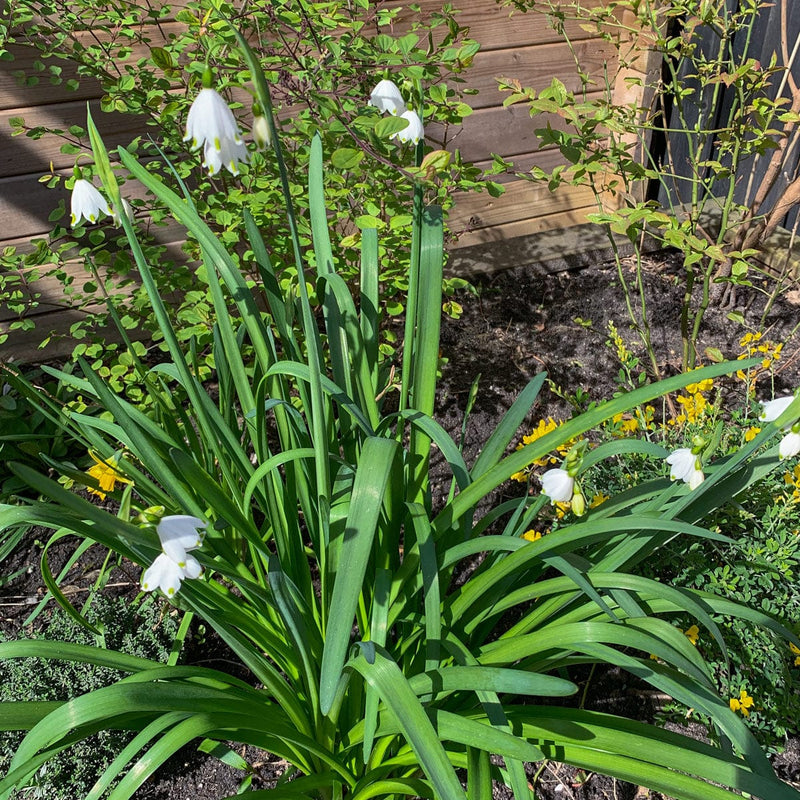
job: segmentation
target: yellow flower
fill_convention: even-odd
[[[612,424],[618,427],[619,433],[622,434],[635,433],[639,428],[639,423],[638,419],[629,415],[624,415],[622,411],[612,417]]]
[[[551,416],[546,419],[541,419],[531,433],[523,436],[522,442],[517,445],[517,451],[536,441],[543,436],[555,430],[564,423],[556,422]],[[558,458],[554,455],[547,455],[533,460],[530,464],[543,467],[558,463]],[[524,483],[528,480],[530,466],[510,476],[513,480]],[[555,448],[556,452],[562,456],[566,455],[576,440],[572,439]]]
[[[589,504],[589,509],[594,508],[600,505],[610,498],[602,492],[597,492],[592,498]]]
[[[709,391],[713,386],[713,379],[705,379],[696,383],[691,383],[686,386],[686,391],[692,395]]]
[[[542,538],[542,533],[538,531],[533,530],[529,530],[522,534],[522,538],[530,542],[534,542]]]
[[[699,629],[697,625],[694,624],[685,631],[682,631],[689,640],[691,644],[696,646],[699,636]]]
[[[693,423],[706,413],[706,409],[709,408],[709,404],[704,395],[698,392],[694,394],[677,396],[676,400],[683,410],[675,419],[678,424],[685,422]]]
[[[571,502],[557,502],[553,504],[555,509],[556,519],[563,519],[567,512],[571,510]]]
[[[789,644],[791,652],[795,654],[795,658],[794,663],[795,666],[800,666],[800,650],[792,643]]]
[[[745,431],[744,438],[745,442],[750,442],[761,432],[761,428],[756,426],[751,426]]]
[[[740,711],[745,716],[749,716],[750,712],[749,709],[753,706],[754,702],[753,698],[748,694],[746,690],[741,689],[739,698],[732,698],[729,700],[729,704],[732,711]]]
[[[89,455],[95,463],[85,474],[95,479],[99,486],[99,490],[88,486],[87,489],[90,493],[98,496],[102,499],[105,499],[106,493],[114,490],[116,483],[132,484],[134,482],[124,476],[118,471],[117,460],[113,455],[103,461],[94,451],[90,450]]]
[[[762,338],[762,334],[759,332],[752,333],[748,332],[740,339],[739,344],[741,348],[745,348],[748,345],[754,342],[758,342]]]

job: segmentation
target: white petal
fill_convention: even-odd
[[[169,515],[162,518],[157,527],[157,531],[162,547],[166,550],[167,546],[177,544],[184,552],[200,547],[202,543],[208,523],[196,517],[187,515]]]
[[[762,403],[762,411],[759,416],[759,420],[765,422],[771,422],[778,418],[789,406],[795,398],[792,395],[784,397],[778,398],[768,401]]]
[[[202,566],[198,560],[193,556],[188,553],[185,557],[185,563],[183,567],[183,577],[191,579],[198,578],[202,573]]]
[[[379,82],[372,91],[370,96],[369,105],[377,108],[382,112],[388,112],[392,115],[401,115],[407,110],[402,96],[398,87],[391,80],[385,79]]]
[[[191,106],[187,117],[186,130],[184,141],[191,141],[193,150],[204,144],[210,144],[218,148],[223,140],[231,140],[237,144],[243,143],[234,115],[223,98],[214,89],[204,88],[198,94]]]
[[[564,469],[556,468],[547,471],[542,475],[541,480],[543,493],[549,497],[552,502],[570,502],[572,498],[574,486],[574,480]]]
[[[71,225],[75,226],[82,218],[93,224],[101,214],[112,214],[111,209],[107,201],[92,183],[84,179],[78,179],[74,181],[71,198]]]
[[[700,469],[694,469],[686,482],[688,483],[690,489],[693,490],[697,488],[704,480],[704,472]]]
[[[800,433],[789,432],[782,439],[779,446],[779,455],[781,459],[792,458],[800,452]]]
[[[243,142],[237,143],[229,139],[224,139],[219,141],[219,148],[207,142],[205,146],[203,166],[207,168],[211,176],[215,175],[223,166],[234,175],[238,175],[238,163],[247,163],[248,159],[247,149]]]
[[[391,135],[390,139],[398,139],[402,142],[412,141],[416,145],[424,136],[424,130],[422,122],[418,115],[412,110],[407,110],[401,114],[401,118],[407,120],[408,124],[407,127]]]
[[[184,572],[177,564],[164,553],[161,553],[144,573],[141,580],[141,586],[144,591],[152,591],[156,588],[160,588],[168,597],[172,597],[180,588]]]

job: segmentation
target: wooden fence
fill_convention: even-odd
[[[593,37],[576,24],[567,23],[575,54],[538,14],[514,14],[489,0],[460,0],[461,20],[482,47],[465,78],[478,94],[468,98],[475,112],[466,119],[457,143],[464,158],[482,166],[490,164],[493,152],[512,161],[523,171],[536,164],[550,169],[562,160],[557,150],[538,150],[533,123],[523,105],[505,109],[495,79],[500,76],[517,78],[523,85],[542,89],[557,75],[570,89],[579,89],[575,66],[576,55],[583,70],[602,84],[604,72],[615,74],[614,49],[599,37]],[[16,47],[13,62],[0,62],[0,132],[9,139],[0,150],[0,212],[2,245],[28,249],[31,237],[44,236],[53,228],[48,218],[60,199],[68,200],[66,190],[49,190],[39,179],[51,170],[68,175],[75,157],[60,153],[60,141],[54,136],[33,140],[22,135],[11,137],[11,119],[23,116],[26,126],[43,125],[65,129],[74,124],[84,124],[87,100],[94,107],[99,106],[100,87],[82,78],[78,92],[70,93],[43,80],[35,86],[20,86],[13,72],[29,71],[37,54],[31,49]],[[561,231],[585,222],[587,213],[595,209],[592,193],[584,188],[565,187],[552,194],[545,186],[508,178],[505,194],[498,198],[476,193],[460,197],[448,220],[452,230],[460,233],[452,261],[454,269],[496,268],[540,260],[555,252],[562,254],[570,248]],[[41,295],[38,306],[30,314],[39,331],[65,331],[83,313],[66,308],[56,280],[35,285]],[[109,146],[128,142],[145,128],[135,116],[98,113],[94,115]],[[0,348],[0,357],[31,358],[38,339],[30,333],[14,330]],[[180,231],[170,227],[161,234],[167,244],[177,249]],[[0,333],[18,316],[7,308],[0,308]],[[442,8],[439,0],[417,0],[423,14]],[[399,34],[412,18],[412,12],[404,9],[395,32]],[[74,264],[75,276],[86,279],[83,264]],[[181,23],[172,21],[160,25],[165,33]],[[68,63],[61,61],[64,79],[70,77]],[[159,44],[157,30],[153,30],[153,45]],[[585,249],[587,242],[583,238],[578,246]]]

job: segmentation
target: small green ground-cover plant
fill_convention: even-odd
[[[653,344],[643,278],[642,252],[653,240],[682,253],[682,367],[690,369],[710,356],[697,351],[698,339],[708,305],[728,307],[732,321],[743,323],[742,313],[733,310],[736,286],[751,286],[768,294],[765,316],[776,298],[793,279],[789,260],[768,276],[768,289],[760,288],[765,272],[753,257],[799,200],[800,182],[791,155],[799,135],[800,97],[795,81],[798,48],[789,49],[789,0],[766,4],[749,0],[731,5],[723,0],[618,0],[596,4],[542,0],[504,0],[504,4],[540,15],[562,35],[574,54],[581,89],[570,92],[558,77],[540,92],[522,85],[512,76],[500,80],[500,89],[507,91],[506,105],[526,103],[534,120],[544,113],[561,118],[535,131],[542,146],[557,146],[567,162],[548,172],[537,166],[522,177],[554,187],[564,184],[585,186],[595,193],[599,211],[589,217],[606,228],[617,261],[619,281],[630,320],[645,346],[651,378],[661,376],[660,359]],[[570,39],[565,20],[574,20],[612,46],[616,55],[601,79],[594,80],[579,63],[580,49]],[[760,53],[756,33],[765,15],[775,13],[778,45],[768,63]],[[623,270],[621,250],[614,235],[628,240],[634,249],[632,278]]]
[[[427,15],[416,14],[405,35],[395,35],[393,24],[403,9],[398,4],[357,2],[300,3],[259,0],[247,4],[246,13],[232,4],[196,0],[179,4],[99,4],[89,1],[33,0],[11,5],[9,16],[0,21],[0,57],[11,58],[10,44],[23,44],[41,53],[31,73],[17,75],[24,85],[48,81],[70,92],[84,81],[99,80],[103,89],[102,111],[139,115],[143,133],[127,146],[141,163],[175,191],[180,179],[190,188],[199,213],[246,271],[252,263],[245,244],[244,209],[267,238],[277,243],[291,240],[282,207],[281,179],[269,149],[270,136],[257,101],[248,91],[250,68],[241,61],[223,16],[237,19],[272,87],[293,199],[298,207],[296,222],[305,259],[314,262],[302,175],[306,175],[311,137],[319,134],[330,157],[324,180],[335,250],[335,266],[346,280],[357,280],[362,229],[380,230],[382,302],[390,315],[403,312],[408,266],[402,246],[412,230],[408,202],[415,181],[425,177],[425,200],[449,207],[455,191],[503,191],[451,147],[454,135],[471,109],[461,75],[480,49],[449,5]],[[62,205],[51,214],[55,229],[29,253],[6,252],[0,261],[0,299],[21,315],[10,328],[33,328],[18,269],[28,269],[25,280],[50,275],[62,281],[64,301],[88,312],[68,333],[79,342],[75,353],[91,360],[117,390],[126,390],[134,402],[150,402],[139,386],[129,352],[91,337],[99,322],[112,323],[108,312],[96,310],[108,294],[125,330],[145,329],[160,337],[146,291],[136,285],[124,233],[110,221],[92,226],[79,219],[69,229],[69,211]],[[175,258],[151,234],[170,219],[169,211],[154,195],[140,192],[130,195],[128,209],[139,220],[138,237],[163,296],[174,294],[170,307],[179,338],[207,346],[213,335],[214,303],[202,280],[197,280],[201,248],[189,231],[185,257]],[[228,164],[204,164],[184,140],[184,125],[191,102],[209,68],[214,72],[214,87],[232,102],[240,127],[247,132],[246,152],[229,175]],[[392,78],[436,140],[432,159],[420,166],[415,159],[416,145],[397,137],[399,118],[380,114],[368,101],[371,88],[382,78]],[[60,138],[62,153],[75,156],[76,170],[72,176],[56,172],[42,177],[48,186],[72,188],[76,178],[90,178],[88,133],[85,126],[57,129],[31,125],[18,116],[11,120],[12,135]],[[292,249],[276,245],[271,254],[279,283],[286,289],[297,280]],[[79,257],[87,273],[76,277],[66,266]],[[397,346],[388,330],[381,344],[387,355]],[[159,156],[159,147],[172,154],[170,169]],[[466,285],[462,279],[447,278],[448,289]],[[67,66],[77,71],[77,77],[65,78]]]
[[[167,663],[179,628],[175,613],[166,614],[150,599],[133,605],[129,599],[95,594],[83,612],[86,621],[100,632],[104,646],[130,655]],[[120,679],[125,674],[111,668],[72,660],[46,660],[30,657],[0,661],[0,700],[6,702],[59,703],[70,697],[99,689]],[[55,757],[39,770],[28,783],[24,797],[66,800],[86,796],[100,773],[104,771],[133,736],[129,731],[102,730],[92,737],[75,745],[71,752]],[[40,632],[30,638],[89,646],[97,644],[97,637],[54,604],[51,616]],[[23,736],[19,732],[0,732],[0,771],[6,773]]]
[[[794,458],[787,458],[781,467],[752,488],[745,503],[735,498],[710,512],[703,524],[731,538],[729,542],[702,540],[669,542],[642,567],[645,575],[671,585],[712,592],[755,607],[783,621],[788,627],[797,627],[800,598],[797,579],[800,566],[800,469]],[[761,361],[747,370],[737,370],[732,387],[728,385],[724,392],[710,379],[690,383],[674,397],[675,416],[668,415],[666,407],[641,406],[611,419],[596,434],[594,445],[632,436],[644,436],[671,451],[698,439],[713,446],[704,457],[731,454],[754,439],[765,425],[759,418],[761,407],[755,400],[755,386],[770,382],[784,347],[756,332],[747,332],[740,338],[740,361],[755,356]],[[701,633],[694,619],[689,617],[675,620],[712,666],[719,691],[726,696],[766,747],[780,750],[788,733],[797,735],[800,712],[797,689],[800,678],[800,657],[793,645],[781,641],[752,621],[720,617],[718,622],[727,646],[727,658],[721,658],[717,646]],[[665,478],[666,467],[641,454],[628,453],[598,463],[585,477],[584,488],[589,507],[598,507],[616,493],[629,490],[645,481]],[[624,393],[647,383],[644,370],[612,323],[608,342],[620,363],[618,382]],[[555,505],[551,517],[526,535],[533,541],[575,520],[568,503]],[[568,441],[560,450],[511,477],[526,484],[565,455],[572,443]],[[521,441],[529,444],[560,427],[553,417],[541,420]],[[677,721],[703,716],[695,710],[672,702],[662,713]],[[742,403],[731,408],[733,397]]]
[[[39,470],[18,463],[13,471],[46,499],[0,506],[0,530],[37,523],[99,542],[144,568],[141,586],[200,616],[228,645],[253,676],[253,685],[213,669],[163,665],[105,649],[40,642],[0,643],[0,659],[69,653],[71,660],[112,666],[128,673],[117,684],[70,699],[56,708],[2,704],[0,724],[28,731],[0,785],[4,799],[54,756],[99,729],[129,727],[137,733],[86,797],[127,798],[182,745],[199,740],[206,751],[230,741],[269,750],[290,765],[278,785],[258,797],[355,798],[407,795],[441,800],[490,799],[495,781],[508,785],[518,800],[533,798],[525,763],[553,759],[616,776],[685,800],[730,800],[744,793],[774,800],[798,800],[798,791],[779,780],[739,714],[716,691],[710,666],[671,621],[690,615],[725,654],[716,617],[724,614],[753,619],[800,647],[800,639],[770,616],[712,593],[676,588],[641,576],[636,567],[677,537],[728,540],[700,523],[710,512],[778,469],[777,448],[767,446],[781,426],[800,417],[800,400],[792,401],[750,443],[703,466],[704,480],[694,483],[695,457],[678,482],[645,481],[589,510],[580,486],[585,472],[605,458],[638,453],[661,462],[670,452],[646,439],[622,438],[590,450],[576,443],[543,478],[548,495],[526,495],[479,513],[484,498],[513,475],[606,422],[687,385],[724,375],[737,365],[719,364],[635,389],[506,454],[546,380],[542,374],[530,382],[470,463],[434,418],[442,291],[442,209],[424,205],[422,186],[415,191],[403,357],[396,379],[379,360],[379,250],[376,232],[362,234],[360,285],[355,298],[334,266],[324,192],[322,139],[310,144],[308,201],[315,269],[307,268],[266,81],[244,37],[236,36],[273,135],[298,282],[282,289],[260,231],[246,212],[243,219],[260,281],[252,287],[225,246],[204,223],[189,192],[174,193],[121,147],[118,158],[199,241],[215,310],[213,394],[197,377],[197,349],[179,340],[129,219],[120,218],[169,350],[169,360],[151,368],[135,363],[142,386],[152,397],[152,413],[145,414],[81,361],[81,376],[47,371],[102,404],[110,419],[67,413],[7,369],[2,375],[105,464],[91,476],[49,459]],[[650,725],[550,702],[576,692],[574,670],[588,664],[614,664],[710,717],[709,744]],[[452,491],[441,508],[433,507],[427,464],[435,444],[453,473]],[[550,502],[568,501],[578,519],[540,538],[526,537]],[[122,207],[108,153],[89,119],[96,168],[114,208]],[[117,499],[117,515],[93,505],[44,474],[45,468]],[[311,281],[324,313],[315,318],[305,281]],[[385,389],[397,380],[398,404],[387,404]],[[218,130],[218,151],[234,142]]]

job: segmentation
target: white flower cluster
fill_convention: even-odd
[[[187,578],[198,578],[202,573],[202,567],[195,557],[189,554],[189,551],[199,548],[202,543],[207,523],[196,517],[184,515],[164,516],[156,526],[162,550],[151,566],[146,569],[141,580],[141,588],[145,591],[152,591],[158,587],[170,598],[180,589],[182,581]]]
[[[392,134],[391,139],[398,139],[403,143],[411,141],[416,145],[424,136],[424,129],[422,121],[415,111],[408,109],[398,87],[391,80],[385,79],[379,82],[371,92],[369,104],[384,113],[388,113],[406,120],[408,124],[405,128]]]

